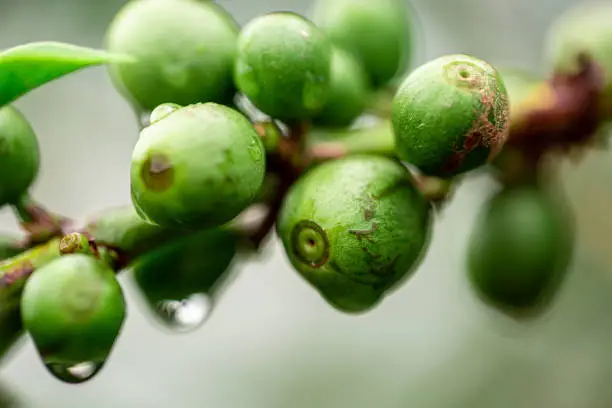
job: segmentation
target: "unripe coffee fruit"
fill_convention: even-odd
[[[508,96],[502,78],[494,67],[482,60],[466,55],[450,55],[438,58],[423,65],[411,73],[402,83],[393,100],[392,117],[397,153],[400,159],[414,165],[425,174],[446,178],[474,169],[492,160],[500,151],[507,137],[509,122]]]
[[[297,121],[309,119],[322,109],[328,98],[331,69],[332,48],[329,41],[316,26],[306,19],[296,14],[287,12],[278,12],[257,17],[246,25],[241,32],[238,42],[238,54],[235,69],[235,81],[240,91],[245,94],[256,107],[269,116],[286,121]]]
[[[0,172],[3,176],[0,182],[0,206],[15,203],[25,194],[38,175],[40,160],[40,153],[38,141],[33,129],[21,112],[11,105],[0,107]]]
[[[131,171],[131,191],[133,204],[143,219],[158,225],[171,228],[204,228],[221,225],[234,218],[253,201],[263,182],[265,171],[265,154],[263,145],[253,126],[244,115],[228,107],[212,103],[185,106],[176,110],[142,130],[141,135],[133,151]]]
[[[380,156],[368,155],[355,155],[321,164],[305,174],[291,189],[286,198],[278,219],[278,232],[290,261],[299,274],[315,287],[331,305],[346,312],[362,312],[372,308],[379,302],[386,292],[395,287],[415,269],[426,249],[428,241],[431,211],[430,205],[414,184],[408,171],[396,160]]]
[[[516,317],[531,316],[547,307],[554,298],[565,277],[572,252],[573,242],[573,227],[567,210],[563,205],[563,200],[556,194],[531,186],[520,186],[503,190],[491,199],[478,221],[470,241],[468,256],[469,279],[477,294],[487,303],[503,312]]]
[[[26,283],[21,300],[21,311],[24,326],[32,338],[43,360],[48,364],[76,364],[84,362],[101,363],[107,358],[121,329],[125,316],[125,303],[122,291],[115,277],[114,271],[92,256],[81,254],[70,254],[61,257],[35,271]]]
[[[239,27],[229,14],[213,2],[186,0],[130,0],[116,15],[107,32],[107,47],[109,51],[129,55],[135,58],[135,62],[111,65],[109,71],[113,82],[120,92],[141,111],[148,112],[160,104],[169,102],[185,105],[203,102],[230,103],[235,93],[232,77]]]
[[[394,0],[320,0],[315,3],[314,10],[314,21],[336,45],[351,52],[364,66],[371,84],[375,87],[381,87],[405,71],[410,62],[412,51],[412,17],[406,2]]]

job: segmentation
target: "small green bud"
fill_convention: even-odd
[[[313,120],[317,125],[333,127],[343,127],[351,125],[356,118],[363,112],[366,107],[368,100],[372,96],[369,91],[368,80],[362,66],[359,63],[352,55],[334,46],[332,56],[330,88],[330,94],[328,100],[323,109]]]
[[[384,86],[407,69],[412,55],[412,34],[411,30],[412,18],[406,2],[394,0],[318,0],[314,7],[314,21],[336,45],[352,52],[365,68],[371,83],[377,88]]]
[[[272,117],[283,120],[302,120],[310,118],[320,111],[327,100],[329,91],[331,56],[331,46],[327,38],[309,21],[299,15],[287,12],[278,12],[257,17],[245,26],[240,34],[238,42],[238,54],[234,74],[235,81],[240,91],[245,94],[254,105],[264,113]]]
[[[375,306],[387,291],[395,287],[419,264],[428,244],[431,214],[431,206],[415,186],[408,171],[394,159],[371,155],[355,155],[321,164],[307,173],[292,187],[285,200],[278,219],[278,232],[290,261],[299,274],[313,285],[331,305],[346,312],[363,312]]]
[[[26,283],[21,300],[21,310],[23,323],[33,340],[45,364],[59,364],[68,365],[86,362],[103,363],[109,354],[122,327],[125,315],[125,303],[122,290],[117,281],[113,270],[93,257],[82,254],[70,254],[61,257],[35,271]]]
[[[602,114],[608,117],[612,117],[612,23],[612,5],[608,2],[583,2],[565,11],[550,27],[546,38],[545,57],[551,70],[560,74],[577,74],[580,70],[580,57],[584,56],[594,60],[602,70],[604,82],[604,93],[602,97]]]
[[[261,141],[253,126],[245,116],[230,108],[212,103],[186,106],[143,129],[133,152],[131,171],[131,186],[132,200],[137,211],[145,220],[169,228],[203,228],[221,225],[232,219],[253,202],[263,182],[265,171],[265,152]]]
[[[115,17],[107,32],[107,46],[109,51],[134,56],[138,61],[130,64],[112,64],[109,69],[110,76],[118,90],[139,109],[146,112],[163,103],[171,102],[185,105],[202,102],[229,103],[235,93],[232,76],[239,27],[229,14],[213,2],[201,2],[189,0],[132,0],[127,3]]]
[[[85,254],[93,254],[93,251],[90,245],[88,238],[84,235],[78,232],[74,232],[66,235],[60,240],[59,247],[60,252],[62,255],[78,253]]]
[[[17,202],[28,189],[37,177],[39,169],[40,153],[37,137],[32,127],[20,111],[9,105],[0,107],[0,174],[4,175],[0,183],[0,206]]]
[[[400,86],[393,101],[392,117],[397,153],[400,159],[414,165],[425,174],[445,178],[474,169],[492,160],[500,151],[507,137],[509,124],[508,95],[501,77],[491,65],[479,59],[465,55],[451,55],[438,58],[423,65],[411,73]]]
[[[573,242],[573,228],[570,223],[569,215],[560,198],[544,190],[529,186],[523,186],[503,190],[491,199],[473,231],[469,247],[468,258],[469,279],[476,292],[484,301],[503,312],[516,317],[531,316],[545,308],[551,303],[565,277],[572,252]]]

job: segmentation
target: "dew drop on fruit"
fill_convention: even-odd
[[[103,363],[86,362],[76,363],[78,364],[69,365],[58,363],[46,363],[45,366],[50,373],[57,379],[66,383],[75,384],[79,384],[90,380],[98,374],[103,366]]]
[[[149,111],[143,111],[145,112],[141,112],[138,114],[139,118],[139,124],[141,129],[143,129],[149,126],[150,124],[150,118],[151,112]]]
[[[190,332],[200,327],[205,322],[212,312],[213,306],[212,298],[205,294],[195,294],[183,300],[167,300],[159,302],[156,306],[156,310],[157,314],[165,325],[174,331],[181,332]]]

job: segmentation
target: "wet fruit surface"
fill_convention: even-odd
[[[86,362],[103,363],[110,352],[125,318],[125,304],[122,291],[115,277],[114,271],[92,256],[81,254],[68,254],[35,271],[25,286],[21,301],[21,309],[24,326],[32,338],[45,364],[59,364],[68,365]]]
[[[201,102],[229,103],[235,92],[232,76],[239,27],[233,19],[219,6],[213,2],[184,0],[143,0],[128,2],[117,14],[107,33],[107,46],[110,51],[130,55],[138,59],[135,63],[111,65],[110,70],[111,78],[121,93],[131,101],[137,109],[147,112],[161,104],[170,102],[185,105]]]
[[[301,120],[310,118],[322,109],[328,97],[331,71],[331,45],[327,38],[308,20],[298,15],[287,12],[278,12],[257,17],[244,27],[239,37],[237,58],[234,77],[238,87],[251,101],[255,106],[268,115],[283,120]]]
[[[430,61],[411,73],[402,83],[394,99],[392,117],[397,153],[399,158],[418,167],[425,174],[442,177],[448,177],[474,169],[492,160],[500,151],[507,137],[509,122],[508,96],[502,78],[492,66],[482,60],[466,55],[449,55]]]
[[[262,185],[265,171],[265,157],[263,145],[256,131],[246,117],[235,110],[213,103],[207,103],[188,106],[175,111],[144,129],[133,153],[131,173],[131,187],[133,203],[138,212],[145,220],[167,227],[198,228],[219,225],[231,220],[251,203]]]
[[[278,230],[289,259],[296,270],[320,292],[333,306],[348,312],[360,312],[374,307],[388,290],[394,287],[416,267],[427,246],[430,223],[430,205],[415,187],[409,174],[404,167],[395,160],[383,157],[364,155],[345,158],[323,164],[313,169],[294,185],[286,199],[278,220]]]

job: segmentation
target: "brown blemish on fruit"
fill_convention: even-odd
[[[5,271],[3,275],[0,278],[0,287],[7,287],[19,280],[20,280],[32,274],[34,270],[33,264],[29,261],[25,261]]]
[[[144,184],[149,190],[156,192],[161,192],[167,190],[172,185],[174,177],[174,170],[167,156],[160,154],[153,154],[148,157],[141,168],[141,177]]]
[[[480,110],[475,112],[477,116],[473,123],[471,128],[464,137],[462,146],[449,157],[443,167],[443,173],[451,173],[459,168],[467,156],[474,150],[479,147],[489,148],[489,154],[488,161],[491,161],[501,150],[508,136],[509,130],[509,114],[506,93],[498,92],[499,84],[496,79],[489,78],[485,81],[485,85],[478,93],[480,96]]]
[[[376,202],[371,195],[365,193],[364,198],[365,204],[363,208],[364,217],[365,221],[370,221],[374,217],[375,213]]]
[[[357,237],[359,240],[364,239],[369,241],[373,240],[372,239],[371,235],[375,232],[376,232],[378,227],[376,223],[377,222],[372,222],[371,228],[367,229],[349,229],[348,232],[353,235]]]

